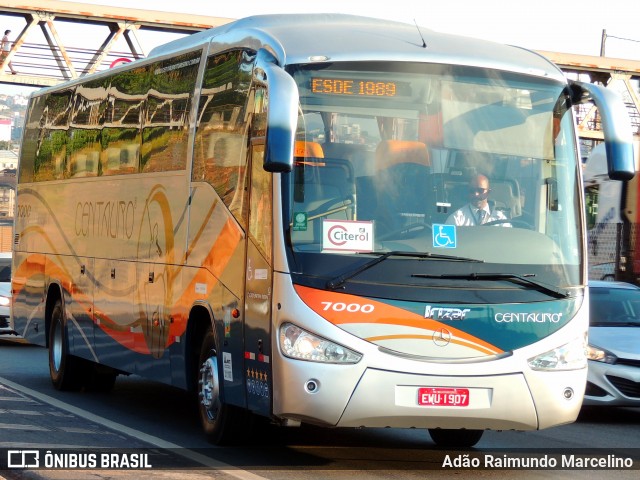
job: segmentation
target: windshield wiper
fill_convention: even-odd
[[[549,294],[558,298],[566,298],[570,296],[568,292],[532,279],[535,274],[528,274],[500,273],[472,273],[470,274],[442,274],[438,275],[426,274],[412,274],[412,277],[425,278],[454,279],[477,280],[507,280],[511,281],[516,280],[532,285],[542,292]]]
[[[391,256],[399,256],[419,258],[429,258],[455,261],[474,262],[478,262],[482,263],[485,261],[476,259],[449,255],[439,254],[428,252],[389,251],[387,252],[367,252],[368,254],[379,255],[380,256],[365,263],[354,270],[340,275],[328,281],[326,287],[330,289],[336,289],[348,280],[383,261]]]

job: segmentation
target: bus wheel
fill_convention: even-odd
[[[54,305],[51,316],[49,335],[49,365],[50,375],[53,385],[57,390],[68,391],[79,390],[82,386],[84,378],[83,372],[84,362],[79,358],[69,354],[68,338],[65,326],[63,306],[61,300],[58,299]]]
[[[237,443],[243,435],[248,433],[246,429],[248,413],[237,407],[225,404],[222,400],[217,350],[213,332],[209,329],[203,339],[200,353],[198,379],[198,407],[201,423],[208,441],[215,444],[222,445]]]
[[[471,447],[477,444],[485,430],[451,429],[429,429],[429,434],[438,447],[456,447],[460,448],[465,447]]]

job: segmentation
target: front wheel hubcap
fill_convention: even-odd
[[[62,341],[63,343],[62,326],[58,323],[56,323],[53,328],[54,328],[54,332],[52,345],[50,347],[52,351],[52,355],[53,365],[56,372],[60,371],[61,366],[62,362],[62,352],[63,348]]]
[[[216,357],[210,357],[204,361],[200,369],[199,388],[199,395],[201,403],[209,419],[213,421],[217,416],[220,408],[219,389],[219,383],[217,363]]]

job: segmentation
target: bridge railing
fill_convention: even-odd
[[[136,56],[130,52],[122,51],[111,51],[103,56],[101,50],[75,47],[66,47],[64,56],[60,48],[44,44],[32,43],[24,43],[12,56],[12,66],[22,75],[46,78],[52,80],[62,81],[84,76],[89,73],[106,69],[110,67],[115,63],[119,63],[136,60]]]

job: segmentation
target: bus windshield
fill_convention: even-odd
[[[563,83],[528,75],[453,65],[357,62],[298,66],[292,70],[301,97],[293,173],[285,175],[286,191],[284,208],[293,255],[318,254],[352,257],[378,255],[388,251],[448,254],[477,260],[483,271],[495,273],[519,271],[555,285],[569,286],[581,283],[581,256],[578,158],[569,95]],[[320,271],[324,262],[313,262]]]

